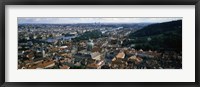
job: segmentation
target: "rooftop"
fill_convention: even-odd
[[[125,53],[123,52],[121,52],[117,54],[116,57],[117,58],[123,59],[125,57]]]

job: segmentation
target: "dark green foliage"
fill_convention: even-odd
[[[95,39],[102,37],[102,35],[101,31],[97,30],[92,30],[94,31],[88,31],[84,33],[78,37],[72,39],[72,41],[77,42],[81,40]]]
[[[178,21],[167,22],[163,23],[153,24],[143,28],[144,29],[142,29],[130,34],[129,37],[131,39],[135,39],[133,40],[124,41],[124,46],[130,46],[130,44],[135,44],[135,49],[151,50],[168,51],[175,51],[179,52],[182,51],[182,20],[178,20]],[[147,39],[150,38],[150,40]]]
[[[72,34],[66,33],[68,34],[62,34],[66,37],[71,36],[75,36]]]
[[[182,20],[178,20],[178,21],[167,22],[163,23],[152,24],[147,26],[142,29],[135,32],[131,34],[130,33],[130,38],[139,37],[150,36],[165,33],[163,32],[176,31],[177,29],[181,29],[182,27]]]

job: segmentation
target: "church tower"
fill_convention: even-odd
[[[89,40],[87,44],[87,51],[92,51],[94,45],[93,40],[89,39]]]

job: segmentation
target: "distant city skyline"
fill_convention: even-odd
[[[177,20],[182,20],[182,18],[180,17],[162,18],[146,18],[148,17],[140,18],[132,18],[134,17],[130,18],[99,18],[95,17],[91,18],[86,18],[88,17],[83,18],[79,17],[81,18],[66,18],[62,17],[64,18],[48,17],[19,17],[18,20],[18,24],[24,24],[28,23],[28,24],[32,23],[37,24],[65,24],[82,23],[158,23],[170,21]]]

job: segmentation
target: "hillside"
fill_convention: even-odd
[[[123,46],[131,46],[129,45],[134,44],[134,48],[138,49],[151,50],[168,51],[168,50],[172,51],[176,51],[181,52],[182,50],[182,20],[178,20],[176,21],[166,22],[162,23],[152,24],[145,27],[144,28],[130,34],[129,34],[128,38],[132,40],[125,40]]]
[[[130,33],[130,38],[135,37],[141,37],[154,35],[161,34],[172,31],[173,33],[173,31],[180,30],[182,25],[182,20],[179,20],[175,21],[161,23],[153,24],[147,26],[142,29],[135,32],[131,34]]]

